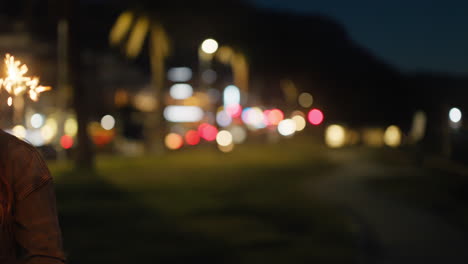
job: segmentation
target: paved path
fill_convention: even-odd
[[[411,208],[401,200],[392,199],[389,195],[383,196],[366,184],[366,180],[371,178],[410,175],[421,173],[417,168],[397,168],[374,164],[364,157],[356,157],[351,153],[332,152],[333,158],[337,159],[342,165],[325,177],[323,181],[312,186],[313,194],[324,200],[341,206],[355,217],[359,232],[359,244],[361,250],[360,263],[396,263],[400,264],[411,263],[422,263],[426,264],[439,263],[468,263],[468,237],[455,227],[448,224],[440,217],[431,212],[416,208]]]

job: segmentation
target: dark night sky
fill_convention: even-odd
[[[302,0],[249,0],[260,7],[282,10],[287,12],[308,14],[321,13],[332,17],[345,26],[352,38],[362,45],[368,48],[376,55],[403,70],[426,70],[448,72],[468,73],[468,1],[464,0],[397,0],[387,1],[365,0],[330,0],[324,1]]]

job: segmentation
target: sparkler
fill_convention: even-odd
[[[9,55],[11,54],[6,54],[4,62],[6,67],[7,78],[1,79],[0,77],[0,92],[2,88],[10,95],[7,101],[8,106],[11,106],[13,103],[13,96],[21,96],[27,93],[32,101],[37,101],[40,93],[51,90],[51,86],[45,86],[39,85],[39,77],[28,77],[24,75],[28,72],[28,67],[24,64],[22,64],[19,60],[15,60],[14,56]]]

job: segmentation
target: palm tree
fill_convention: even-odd
[[[145,14],[140,14],[130,11],[124,11],[118,18],[110,33],[110,44],[113,46],[124,45],[124,50],[127,57],[132,59],[141,54],[146,38],[149,37],[149,52],[152,77],[152,86],[158,103],[156,108],[153,112],[149,113],[145,121],[145,127],[146,147],[148,152],[155,152],[163,150],[162,140],[164,132],[165,123],[162,116],[162,111],[164,107],[163,96],[163,88],[165,81],[165,60],[169,54],[170,50],[169,38],[164,28],[159,22]]]

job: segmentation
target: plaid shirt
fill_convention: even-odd
[[[62,247],[61,233],[58,221],[55,196],[51,175],[41,156],[35,148],[0,130],[0,151],[6,159],[2,161],[5,165],[3,169],[0,173],[4,173],[13,190],[14,196],[13,210],[14,228],[14,241],[0,241],[0,261],[3,264],[1,253],[6,250],[1,250],[2,246],[6,243],[15,243],[14,247],[3,246],[3,248],[16,248],[16,258],[6,263],[19,264],[61,264],[65,262],[65,259]]]

